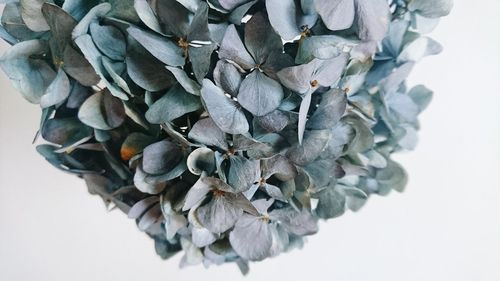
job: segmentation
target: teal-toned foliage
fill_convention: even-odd
[[[110,208],[118,208],[137,221],[139,228],[155,240],[157,253],[164,259],[183,252],[182,265],[236,263],[245,274],[250,261],[260,261],[302,245],[304,236],[318,232],[318,221],[337,217],[349,210],[358,211],[371,195],[386,195],[393,190],[404,191],[408,176],[403,168],[391,159],[392,153],[415,148],[419,125],[418,116],[429,104],[433,93],[422,85],[409,89],[405,81],[417,62],[425,56],[439,54],[442,46],[425,35],[453,8],[450,0],[74,0],[3,0],[0,35],[11,46],[0,59],[0,65],[27,102],[41,105],[42,113],[38,152],[57,168],[86,180],[90,193],[99,195]]]

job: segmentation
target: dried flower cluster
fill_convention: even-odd
[[[43,111],[39,133],[44,141],[36,149],[55,167],[83,178],[91,193],[101,196],[110,207],[117,207],[138,223],[139,228],[155,240],[157,254],[166,259],[183,250],[182,265],[237,263],[244,273],[248,270],[248,261],[260,261],[302,245],[304,236],[316,233],[318,220],[338,217],[348,209],[357,211],[372,194],[385,195],[392,190],[402,191],[407,181],[405,170],[390,158],[392,153],[415,146],[419,115],[429,103],[432,93],[422,85],[407,90],[405,80],[416,62],[425,56],[440,53],[440,45],[422,34],[429,32],[441,17],[450,13],[451,0],[89,0],[4,0],[0,36],[13,46],[1,57],[0,65],[22,95],[30,102],[40,105]]]

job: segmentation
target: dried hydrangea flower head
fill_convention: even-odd
[[[426,56],[439,53],[442,47],[426,35],[453,6],[450,0],[102,0],[6,0],[1,20],[0,36],[13,46],[1,56],[0,65],[17,89],[29,102],[40,105],[42,112],[38,151],[52,166],[85,179],[90,193],[99,195],[110,208],[118,208],[137,221],[138,227],[156,241],[156,252],[164,259],[183,251],[182,265],[237,263],[243,272],[248,272],[248,261],[260,261],[302,245],[304,236],[318,232],[318,220],[338,217],[347,210],[358,211],[372,194],[385,195],[392,190],[402,191],[407,181],[405,170],[390,158],[393,153],[415,148],[419,115],[429,103],[433,93],[422,85],[407,89],[405,81],[416,62]]]

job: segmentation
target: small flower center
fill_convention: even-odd
[[[314,80],[310,82],[311,87],[315,88],[316,87],[317,87],[319,83],[318,82],[317,80]]]
[[[259,185],[261,186],[265,185],[267,180],[265,179],[267,178],[261,177],[259,181]]]
[[[189,42],[184,38],[179,38],[178,42],[177,42],[179,47],[184,51],[184,57],[187,57],[189,45]]]
[[[236,150],[235,149],[231,147],[231,148],[228,149],[227,154],[229,156],[235,155],[236,154]]]
[[[309,37],[311,34],[309,27],[306,25],[305,25],[301,27],[301,35],[300,33],[301,38]]]
[[[60,68],[64,65],[64,61],[63,60],[59,58],[55,58],[54,61],[54,63],[56,67],[57,68],[59,69]]]
[[[267,223],[271,222],[270,221],[270,217],[267,215],[265,215],[259,218],[262,222]]]
[[[214,196],[218,197],[222,197],[225,196],[225,192],[217,189],[214,189],[212,192]]]

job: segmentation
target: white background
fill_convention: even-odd
[[[305,248],[252,266],[250,275],[245,280],[292,280],[379,281],[500,281],[500,0],[473,1],[457,0],[452,16],[443,20],[433,36],[445,46],[445,51],[441,56],[429,58],[419,65],[411,77],[411,84],[423,83],[436,91],[435,99],[422,119],[421,141],[417,151],[398,156],[409,172],[411,181],[405,194],[392,194],[386,198],[374,198],[358,214],[350,214],[322,225],[319,234],[310,238]],[[99,198],[88,195],[83,181],[55,170],[36,153],[31,141],[38,124],[39,108],[24,101],[2,72],[0,94],[0,280],[4,281],[175,280],[243,280],[235,265],[205,269],[201,267],[178,270],[179,255],[166,263],[155,255],[152,241],[136,229],[135,223],[119,212],[106,213]]]

